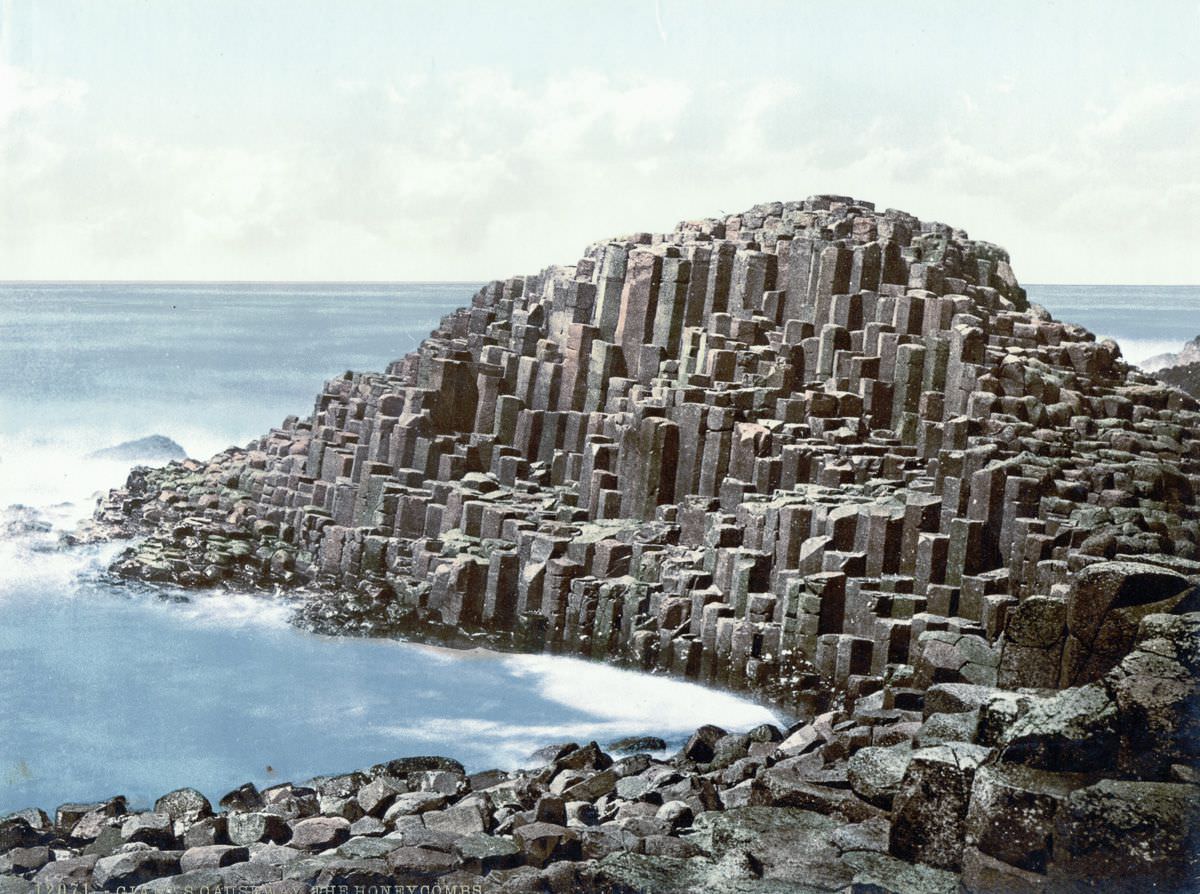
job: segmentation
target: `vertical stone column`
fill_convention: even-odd
[[[620,313],[618,317],[614,339],[621,347],[625,365],[630,378],[637,378],[642,346],[652,339],[656,296],[659,290],[663,258],[655,252],[644,249],[636,249],[629,254],[627,274],[620,301]]]

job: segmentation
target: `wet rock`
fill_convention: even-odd
[[[440,756],[411,756],[399,758],[371,767],[368,774],[372,779],[381,776],[388,776],[398,779],[405,779],[412,773],[435,771],[444,771],[465,777],[465,771],[461,763],[454,759]]]
[[[611,742],[606,746],[609,752],[621,754],[631,754],[649,752],[663,751],[668,747],[666,742],[660,738],[652,736],[636,736],[619,739]]]
[[[34,846],[39,843],[41,835],[30,826],[26,819],[14,816],[10,816],[0,819],[0,852],[5,852],[17,848]]]
[[[699,763],[708,763],[713,759],[717,742],[726,735],[726,731],[713,725],[707,725],[698,729],[689,739],[682,750],[682,754],[689,760]]]
[[[567,820],[565,802],[561,797],[547,794],[539,797],[534,809],[534,821],[566,826]]]

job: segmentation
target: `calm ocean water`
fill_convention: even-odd
[[[0,507],[18,503],[36,508],[52,530],[0,536],[0,811],[122,793],[144,802],[176,786],[196,785],[214,797],[248,779],[260,784],[359,767],[404,754],[443,752],[475,767],[516,765],[536,746],[551,741],[652,733],[677,741],[704,721],[741,729],[770,718],[767,710],[727,694],[561,658],[452,653],[410,644],[321,638],[288,627],[286,605],[260,597],[217,593],[167,594],[109,584],[100,573],[116,547],[56,550],[56,535],[89,513],[93,493],[124,481],[124,465],[82,459],[91,450],[157,432],[173,437],[192,455],[205,457],[231,444],[243,444],[291,414],[308,415],[322,381],[347,369],[379,369],[417,344],[445,313],[469,300],[472,284],[0,284]],[[1032,286],[1029,294],[1057,316],[1119,339],[1132,360],[1173,349],[1200,332],[1200,287]]]
[[[535,748],[550,742],[654,733],[676,743],[705,721],[740,730],[774,718],[765,708],[726,693],[564,658],[448,652],[407,643],[321,638],[289,627],[287,606],[269,598],[221,593],[183,594],[112,585],[100,574],[116,547],[56,550],[56,535],[90,512],[91,494],[124,481],[123,464],[83,460],[88,451],[152,433],[169,435],[196,457],[246,442],[291,414],[308,415],[322,381],[349,368],[378,370],[413,347],[450,310],[467,302],[476,287],[470,284],[325,285],[38,285],[0,285],[0,508],[16,503],[36,507],[52,530],[0,535],[0,812],[122,793],[143,803],[175,787],[193,784],[215,798],[247,779],[261,784],[357,768],[406,754],[447,754],[474,768],[517,765]]]

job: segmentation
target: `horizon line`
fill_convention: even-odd
[[[415,279],[411,280],[399,279],[344,280],[326,279],[301,280],[243,279],[0,279],[0,286],[21,285],[396,285],[400,284],[453,285],[469,285],[503,280],[514,277],[496,278],[487,279]],[[1086,286],[1179,288],[1200,287],[1200,282],[1155,282],[1046,281],[1021,283],[1022,288],[1037,286]]]

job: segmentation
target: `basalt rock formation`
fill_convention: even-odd
[[[1167,367],[1156,372],[1155,376],[1162,381],[1195,397],[1200,397],[1200,362],[1190,363]]]
[[[524,648],[562,650],[762,693],[802,717],[790,736],[712,772],[730,774],[729,791],[694,810],[784,808],[883,824],[890,860],[936,868],[971,891],[1119,889],[1152,878],[1165,890],[1186,890],[1195,881],[1196,615],[1200,562],[1200,417],[1196,400],[1122,362],[1119,348],[1028,303],[1003,250],[950,227],[841,196],[820,196],[593,244],[576,264],[488,284],[415,350],[382,373],[349,373],[326,384],[309,419],[292,418],[245,449],[136,473],[102,502],[88,536],[147,535],[113,566],[118,573],[153,581],[303,588],[302,624],[332,632],[450,634]],[[713,826],[706,854],[764,869],[753,843],[810,821],[768,812],[743,825]],[[717,882],[666,860],[586,877],[599,890],[684,890]],[[917,890],[929,877],[910,882],[870,879],[854,890]],[[703,767],[724,738],[709,736],[688,757]],[[598,781],[581,800],[612,808]]]
[[[1147,359],[1140,364],[1141,368],[1149,372],[1158,373],[1173,367],[1190,365],[1200,363],[1200,335],[1185,343],[1179,352],[1159,354]]]

